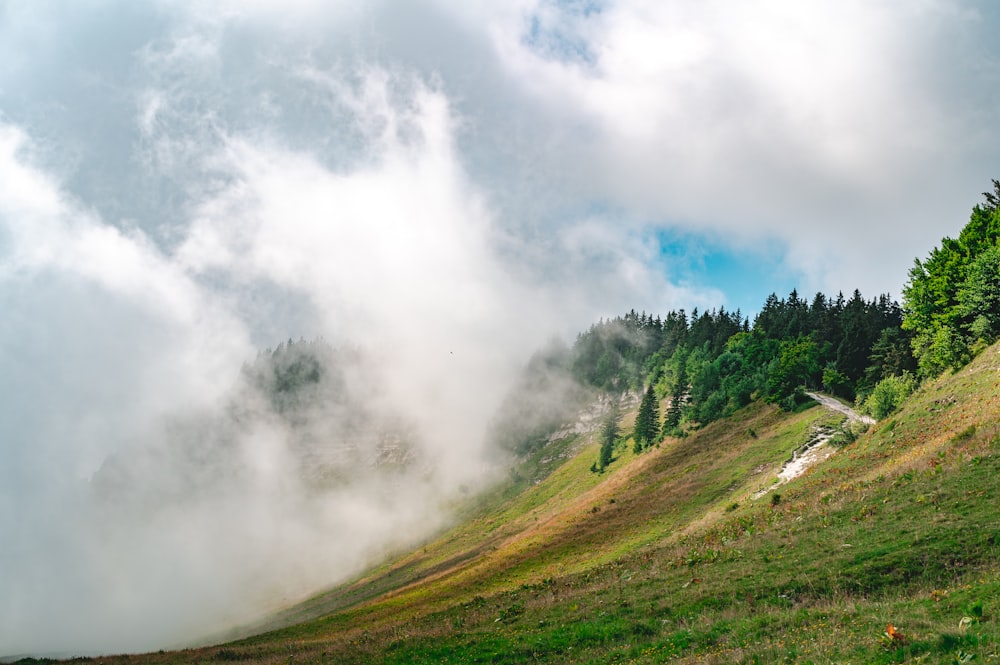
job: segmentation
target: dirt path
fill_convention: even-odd
[[[808,396],[826,408],[840,412],[847,416],[849,421],[858,421],[872,426],[876,421],[871,417],[857,413],[852,408],[833,397],[813,392],[805,392]]]
[[[834,430],[821,430],[817,429],[810,440],[804,445],[793,452],[792,458],[785,463],[778,474],[778,479],[770,486],[755,493],[752,498],[758,499],[780,486],[801,475],[808,469],[832,455],[835,451],[828,443],[834,434]],[[812,392],[805,393],[825,408],[844,414],[850,422],[861,422],[868,425],[872,425],[876,422],[873,418],[858,413],[847,405],[832,397]]]

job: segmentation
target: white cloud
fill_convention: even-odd
[[[8,125],[0,125],[0,213],[8,243],[2,276],[8,279],[18,279],[45,272],[57,272],[88,282],[169,324],[193,330],[207,323],[205,298],[184,272],[174,265],[137,230],[127,235],[117,228],[107,225],[65,195],[56,182],[41,171],[22,160],[30,148],[23,131]],[[226,313],[220,311],[218,318],[224,322]]]
[[[995,144],[999,138],[961,100],[944,97],[935,67],[961,73],[953,80],[970,90],[996,79],[981,69],[960,71],[977,55],[958,47],[936,63],[926,54],[941,51],[976,24],[977,15],[951,3],[790,2],[779,0],[739,4],[718,2],[692,3],[622,0],[581,16],[571,5],[541,3],[525,10],[521,20],[494,24],[491,37],[507,71],[552,112],[592,128],[581,149],[564,153],[594,166],[577,174],[576,190],[607,199],[638,215],[694,230],[787,238],[792,250],[787,260],[815,286],[842,285],[845,261],[856,284],[869,289],[897,289],[912,255],[940,236],[941,222],[961,223],[947,218],[950,204],[963,215],[974,200],[951,195],[953,169],[960,168],[983,180],[972,164],[955,164],[955,147],[971,132]],[[563,43],[582,43],[586,58],[559,51]],[[886,243],[897,243],[900,251],[885,261]],[[817,246],[838,256],[817,261]]]

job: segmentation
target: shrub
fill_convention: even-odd
[[[877,383],[869,396],[859,406],[861,410],[877,420],[883,419],[891,413],[912,393],[916,386],[915,380],[909,373],[905,373],[901,376],[893,376],[885,378]]]

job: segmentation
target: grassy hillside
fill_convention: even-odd
[[[420,549],[275,618],[267,633],[218,647],[142,656],[142,662],[516,663],[551,662],[618,663],[791,663],[1000,662],[1000,351],[994,346],[957,374],[928,383],[900,410],[803,476],[754,500],[754,493],[771,486],[782,463],[822,425],[837,425],[842,417],[816,406],[794,415],[757,403],[684,439],[672,439],[636,457],[627,444],[604,475],[588,471],[599,450],[593,439],[564,439],[537,452],[506,485],[481,499],[458,527]],[[137,658],[101,658],[106,664]]]

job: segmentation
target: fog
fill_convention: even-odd
[[[5,654],[91,654],[181,646],[264,615],[353,574],[446,525],[455,502],[493,481],[501,468],[485,444],[486,427],[519,370],[538,343],[594,311],[586,296],[558,301],[564,290],[530,281],[532,266],[511,262],[513,243],[458,160],[454,145],[456,118],[445,95],[423,81],[374,68],[348,80],[308,73],[352,126],[356,150],[348,166],[332,167],[310,152],[290,149],[274,137],[221,132],[199,158],[200,180],[166,242],[155,240],[137,224],[113,225],[64,187],[57,176],[40,165],[44,151],[23,129],[6,123],[0,134],[0,213],[4,221],[2,386],[4,405],[0,568],[0,650]],[[337,374],[336,390],[327,382],[286,410],[246,378],[248,367],[280,347],[300,349],[311,344],[364,360],[327,362],[322,376]],[[614,284],[638,272],[622,253],[604,258]],[[406,445],[403,462],[377,447],[388,441]],[[563,250],[571,270],[579,239],[569,239]]]
[[[32,145],[20,129],[4,127],[2,201],[5,230],[3,353],[4,434],[0,564],[0,644],[4,653],[92,653],[176,646],[253,617],[356,572],[395,547],[431,532],[447,518],[442,508],[461,484],[484,482],[480,450],[482,422],[513,350],[496,317],[510,297],[484,247],[486,214],[463,196],[447,141],[447,113],[439,99],[424,91],[408,129],[419,146],[401,145],[395,136],[372,136],[371,163],[348,174],[330,173],[308,157],[255,147],[238,138],[224,141],[212,167],[230,178],[192,208],[191,222],[170,252],[156,247],[142,231],[115,229],[60,189],[58,182],[30,165]],[[414,471],[317,492],[307,490],[292,456],[290,427],[264,401],[236,388],[242,363],[255,359],[255,334],[263,338],[277,329],[363,344],[386,368],[376,386],[354,389],[414,422],[424,457]],[[227,425],[223,413],[234,408],[246,413],[240,426]],[[358,371],[351,382],[375,382],[371,373]]]

